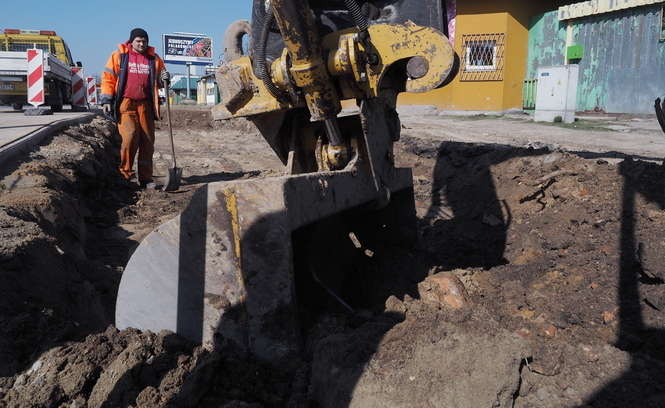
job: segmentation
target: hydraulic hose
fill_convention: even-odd
[[[260,78],[270,94],[275,98],[280,101],[284,100],[284,94],[272,81],[269,68],[266,57],[266,50],[270,29],[274,18],[272,4],[271,4],[265,14],[262,24],[258,43],[257,44],[255,60],[257,76]]]
[[[367,32],[369,23],[367,17],[362,13],[361,9],[356,0],[344,0],[345,5],[348,10],[355,25],[356,25],[360,32]]]

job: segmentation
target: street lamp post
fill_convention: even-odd
[[[186,96],[187,100],[191,99],[190,85],[191,73],[191,68],[192,64],[189,62],[186,63],[187,67],[187,92]]]

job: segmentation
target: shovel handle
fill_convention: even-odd
[[[169,88],[169,82],[165,80],[164,85],[166,100],[166,109],[169,133],[171,149],[172,153],[173,168],[177,167],[176,163],[176,159],[174,145],[171,117],[170,111]]]

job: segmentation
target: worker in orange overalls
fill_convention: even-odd
[[[100,101],[105,113],[114,116],[122,139],[119,171],[124,178],[129,180],[134,176],[133,163],[138,150],[138,181],[142,188],[154,189],[152,156],[154,151],[155,132],[154,119],[160,120],[158,89],[171,79],[163,61],[148,44],[149,39],[146,31],[140,28],[136,28],[131,31],[129,40],[125,43],[119,44],[117,51],[113,52],[106,65],[102,77]]]

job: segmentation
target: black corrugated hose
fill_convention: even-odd
[[[361,9],[356,0],[344,0],[345,5],[349,12],[354,23],[358,28],[360,32],[366,32],[368,29],[368,25],[369,25],[367,17],[362,13]]]
[[[284,93],[273,83],[270,73],[270,68],[268,65],[266,57],[266,47],[271,26],[274,18],[272,5],[270,5],[264,16],[261,28],[259,40],[257,44],[255,61],[257,74],[264,84],[270,94],[279,101],[283,101],[285,97]]]

